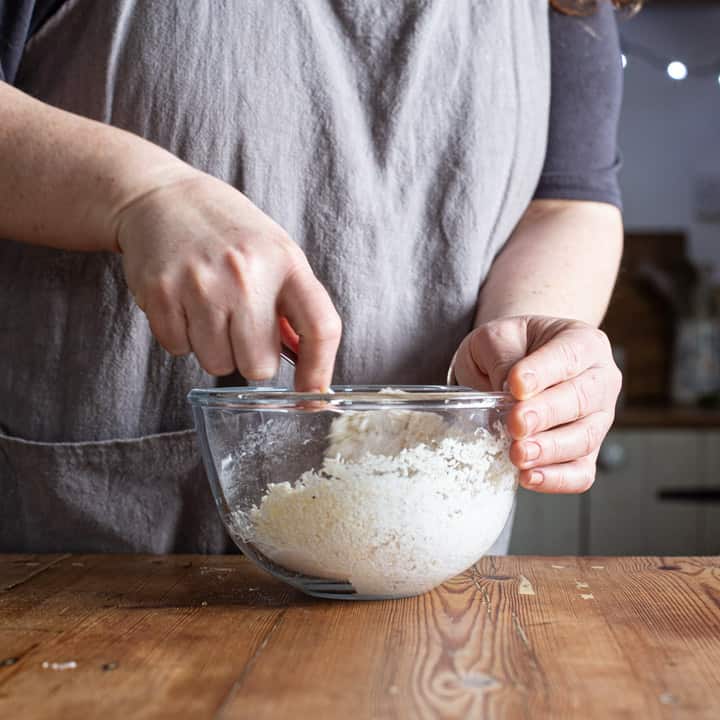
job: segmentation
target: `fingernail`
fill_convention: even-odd
[[[529,394],[534,392],[537,388],[537,379],[534,372],[526,372],[521,375],[522,384],[525,392]]]
[[[245,379],[253,383],[268,383],[277,373],[277,368],[259,368],[245,373]]]
[[[536,412],[531,410],[531,411],[526,412],[524,416],[525,434],[528,435],[532,434],[539,426],[539,418]]]
[[[537,486],[542,484],[544,478],[542,472],[537,471],[533,471],[530,476],[527,482],[527,486]]]
[[[532,442],[526,442],[523,447],[525,460],[532,461],[537,459],[540,455],[541,449],[538,443]]]

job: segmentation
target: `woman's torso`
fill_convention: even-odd
[[[232,184],[288,230],[304,250],[343,318],[344,333],[336,368],[336,382],[412,383],[442,381],[453,353],[472,325],[478,291],[494,258],[531,199],[544,159],[549,101],[548,9],[545,0],[499,3],[492,0],[473,0],[379,3],[374,0],[343,0],[156,3],[148,0],[117,0],[111,3],[69,0],[28,44],[16,82],[20,88],[53,105],[130,130],[169,149],[188,162]],[[191,425],[184,394],[193,386],[214,384],[192,358],[172,359],[156,344],[125,286],[118,256],[64,252],[10,242],[0,245],[0,301],[4,309],[0,345],[11,350],[0,357],[0,429],[8,436],[46,443],[106,442],[183,431]],[[155,547],[142,533],[129,533],[127,546]],[[45,512],[65,513],[63,497],[54,497]],[[99,463],[113,466],[117,452],[108,448],[109,458]],[[141,503],[145,490],[139,488],[131,504]],[[67,472],[84,473],[81,460]],[[82,515],[93,516],[94,498]],[[169,435],[175,455],[179,443]]]

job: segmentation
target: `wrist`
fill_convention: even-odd
[[[498,304],[496,303],[483,305],[481,301],[478,305],[473,328],[477,328],[482,325],[497,321],[518,318],[522,318],[544,314],[541,312],[533,311],[529,311],[526,307],[509,304]]]
[[[120,168],[117,186],[111,197],[111,202],[107,212],[108,222],[107,236],[109,245],[108,249],[114,252],[123,253],[122,238],[122,228],[128,217],[140,209],[150,205],[165,192],[196,179],[202,173],[171,155],[167,158],[164,158],[139,172],[136,164],[130,167]]]

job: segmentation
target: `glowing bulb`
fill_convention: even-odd
[[[621,64],[623,69],[626,68],[626,67],[628,63],[627,56],[623,53],[621,53]]]
[[[682,80],[686,78],[688,74],[687,68],[685,64],[679,61],[673,61],[668,64],[667,68],[667,72],[668,76],[674,80]]]

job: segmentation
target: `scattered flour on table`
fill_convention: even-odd
[[[517,474],[508,457],[509,437],[500,427],[493,433],[473,425],[451,425],[439,414],[423,411],[393,410],[344,413],[332,422],[328,447],[320,469],[305,472],[294,484],[283,482],[269,485],[259,504],[249,512],[249,541],[274,562],[287,569],[315,577],[348,580],[358,593],[377,595],[415,594],[424,592],[468,568],[486,552],[499,535],[509,515],[513,503]]]
[[[57,662],[53,662],[45,661],[41,664],[43,669],[49,669],[59,671],[68,670],[77,668],[77,661]]]

